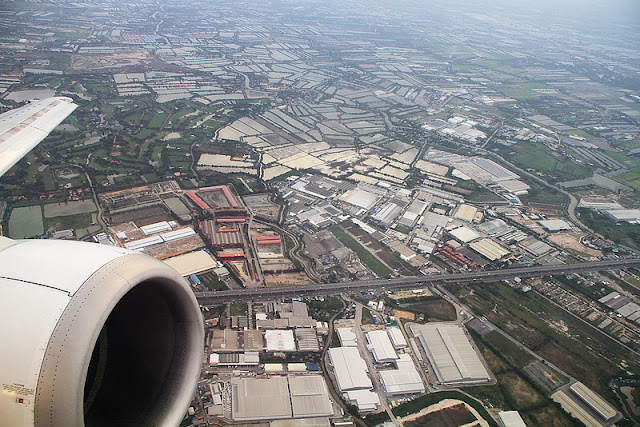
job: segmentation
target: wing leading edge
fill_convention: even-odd
[[[0,114],[0,177],[6,172],[50,133],[58,125],[77,108],[72,99],[67,97],[52,97],[32,102],[22,107]]]

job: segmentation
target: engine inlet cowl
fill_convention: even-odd
[[[80,242],[30,241],[7,242],[4,238],[0,243],[0,322],[16,326],[0,333],[4,348],[0,360],[0,380],[11,391],[0,398],[0,413],[9,413],[14,425],[57,426],[178,425],[184,416],[195,389],[201,366],[203,345],[203,324],[198,304],[185,280],[164,263],[147,256],[112,247]]]

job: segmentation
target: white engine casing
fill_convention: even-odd
[[[203,345],[203,323],[199,306],[186,281],[172,269],[156,259],[120,248],[83,242],[36,240],[14,241],[0,236],[0,417],[4,426],[67,426],[150,425],[177,426],[183,418],[193,395],[201,368]]]

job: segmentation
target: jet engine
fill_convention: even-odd
[[[186,281],[171,268],[149,256],[110,246],[70,241],[26,240],[15,241],[0,236],[0,418],[5,426],[177,426],[184,417],[196,387],[201,367],[203,350],[203,323],[199,306]]]

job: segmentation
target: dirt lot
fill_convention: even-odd
[[[537,406],[544,403],[544,397],[533,388],[520,376],[514,373],[507,373],[499,376],[498,379],[508,390],[508,392],[518,407],[524,409]]]
[[[598,380],[591,367],[569,354],[554,344],[548,344],[538,351],[539,354],[555,364],[562,370],[576,377],[581,379],[581,381],[590,386],[598,384]]]
[[[565,379],[560,377],[556,372],[544,364],[540,361],[535,361],[524,367],[524,371],[542,387],[549,392],[559,387],[565,383]]]
[[[294,286],[307,285],[312,283],[303,272],[292,272],[288,273],[273,274],[265,275],[265,280],[267,287],[286,286]]]
[[[522,415],[526,424],[531,426],[535,425],[553,427],[567,427],[575,425],[561,410],[553,406],[545,406],[545,407],[531,412],[527,412]]]
[[[397,318],[401,318],[411,320],[415,320],[415,314],[411,312],[403,311],[394,309],[393,311],[393,315]]]
[[[424,314],[426,318],[430,319],[438,320],[451,321],[456,320],[456,312],[454,307],[448,302],[443,299],[436,300],[430,300],[406,305],[402,305],[402,308],[408,309],[414,312],[419,312]]]
[[[560,246],[578,253],[579,254],[585,256],[598,257],[601,253],[600,251],[586,247],[580,243],[580,238],[583,234],[573,233],[559,233],[555,234],[552,234],[548,237],[550,241]]]
[[[138,227],[140,227],[162,221],[172,220],[173,218],[165,209],[162,205],[155,205],[155,206],[127,211],[111,215],[111,224],[118,224],[131,221],[134,221]]]
[[[471,423],[476,421],[476,417],[466,409],[465,404],[461,404],[445,408],[439,411],[432,412],[426,415],[420,417],[415,420],[405,422],[403,425],[407,427],[428,427],[432,426],[455,427]]]
[[[97,209],[93,200],[87,199],[89,200],[75,201],[69,201],[65,203],[55,203],[44,205],[44,218],[51,218],[61,216],[66,216],[78,214],[95,212]]]
[[[351,222],[348,221],[342,224],[343,228],[349,233],[356,237],[358,241],[364,245],[367,249],[378,257],[387,265],[398,272],[401,275],[414,275],[415,273],[409,269],[402,263],[398,257],[390,253],[390,250],[388,249],[379,242],[371,237],[371,235],[367,233],[359,227]]]

